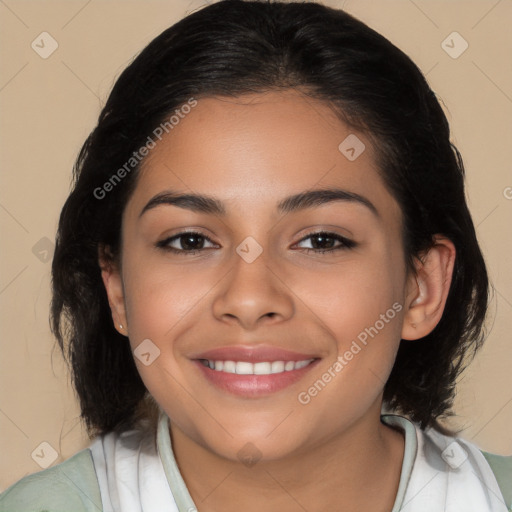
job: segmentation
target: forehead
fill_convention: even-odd
[[[376,166],[373,146],[365,135],[352,130],[338,118],[328,105],[294,90],[245,95],[237,98],[225,97],[200,98],[189,113],[182,115],[178,122],[155,145],[143,163],[131,206],[140,210],[152,196],[166,190],[210,195],[248,211],[266,204],[276,204],[282,197],[312,189],[336,186],[370,198],[372,202],[383,203],[392,199],[385,188]]]

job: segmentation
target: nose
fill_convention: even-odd
[[[255,330],[262,323],[277,323],[287,320],[294,315],[294,306],[293,295],[290,289],[278,274],[276,265],[270,266],[265,250],[255,260],[250,263],[246,261],[235,252],[232,259],[232,267],[217,288],[217,294],[213,303],[213,313],[216,318],[224,322],[238,323],[247,331]]]

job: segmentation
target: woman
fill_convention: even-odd
[[[247,511],[346,510],[504,512],[510,508],[511,458],[487,454],[442,428],[438,420],[450,413],[456,380],[467,356],[482,345],[489,281],[464,196],[463,161],[449,139],[449,126],[433,92],[414,63],[386,39],[345,12],[318,4],[223,0],[191,14],[153,40],[120,76],[75,165],[75,185],[61,213],[53,265],[52,328],[71,366],[84,420],[93,439],[91,446],[61,464],[21,480],[1,495],[2,510]]]

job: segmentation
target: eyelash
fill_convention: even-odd
[[[313,252],[316,253],[329,253],[341,250],[346,250],[351,249],[357,246],[356,242],[355,242],[335,233],[324,231],[310,232],[297,243],[300,243],[312,237],[322,235],[340,242],[339,246],[328,249],[303,248],[301,250],[307,253]],[[199,232],[195,231],[184,231],[156,243],[156,247],[169,252],[182,255],[191,256],[206,249],[198,249],[189,251],[182,249],[178,249],[168,246],[169,243],[186,235],[195,235],[205,239],[207,241],[214,243],[210,238]]]

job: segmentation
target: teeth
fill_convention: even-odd
[[[284,371],[286,366],[286,364],[282,361],[275,361],[271,363],[271,373],[280,373]]]
[[[298,370],[309,365],[315,359],[311,359],[299,361],[283,361],[263,362],[253,363],[241,361],[216,361],[203,359],[201,361],[203,365],[208,367],[213,370],[242,375],[265,375],[281,373],[287,371]]]
[[[223,364],[223,369],[222,371],[229,373],[236,373],[236,363],[232,361],[224,361]],[[211,369],[215,369],[215,367],[214,362],[209,360],[208,362]]]

